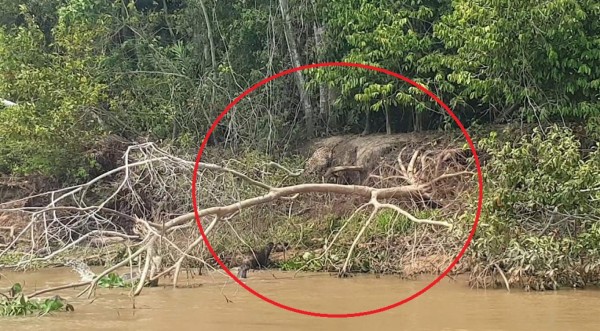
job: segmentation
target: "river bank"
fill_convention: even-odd
[[[283,270],[392,274],[411,279],[422,274],[439,274],[450,264],[464,244],[471,230],[477,205],[477,179],[472,158],[461,143],[440,133],[420,134],[339,137],[322,139],[304,154],[277,160],[253,150],[236,156],[208,150],[203,167],[196,189],[204,212],[223,210],[225,218],[215,219],[210,213],[201,219],[203,228],[211,230],[211,244],[220,257],[238,256],[269,241],[290,244],[290,251],[275,255],[276,268]],[[598,192],[593,190],[600,165],[598,152],[582,152],[577,138],[566,128],[551,127],[545,133],[533,128],[529,137],[519,133],[516,142],[511,131],[477,133],[486,183],[480,225],[469,250],[452,272],[469,275],[472,287],[526,288],[540,291],[597,285],[600,277],[597,247],[600,240],[598,211],[593,202]],[[167,273],[218,266],[203,244],[188,206],[192,203],[189,192],[180,188],[191,184],[193,165],[190,155],[169,153],[155,144],[145,143],[127,148],[128,167],[121,166],[90,182],[61,190],[61,205],[54,209],[56,194],[50,191],[9,206],[4,204],[1,265],[42,266],[46,263],[58,265],[75,256],[89,265],[111,266],[121,262],[140,264],[142,260],[131,255],[160,254]],[[387,199],[389,203],[374,202],[372,192],[391,190],[415,190],[410,194]],[[298,189],[298,195],[270,199],[264,189],[281,188]],[[164,224],[169,224],[167,236],[157,232]],[[317,188],[316,192],[302,192],[304,187]],[[329,187],[344,194],[318,190]],[[328,186],[314,186],[325,179]],[[241,201],[249,207],[238,211]],[[146,245],[152,237],[152,252]],[[192,255],[181,255],[184,250]]]

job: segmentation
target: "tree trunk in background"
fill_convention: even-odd
[[[212,29],[209,16],[204,3],[204,0],[198,0],[202,10],[206,26],[207,32],[207,37],[209,42],[210,48],[211,62],[212,70],[210,75],[213,79],[212,86],[211,99],[211,103],[208,108],[212,117],[212,111],[215,106],[215,96],[216,92],[214,84],[214,80],[216,75],[217,67],[217,63],[216,59],[214,42],[213,40]],[[212,140],[215,145],[217,144],[217,139],[215,134],[211,135]]]
[[[367,108],[365,111],[365,125],[364,130],[361,135],[366,135],[370,134],[371,128],[371,120],[370,116],[371,110]]]
[[[319,106],[320,118],[324,121],[327,133],[329,132],[329,128],[328,97],[327,84],[325,83],[320,83],[319,90]]]
[[[387,106],[384,106],[385,121],[386,129],[386,134],[391,136],[392,132],[390,118],[389,110]]]
[[[328,117],[327,122],[327,127],[329,128],[334,127],[338,127],[340,121],[334,116],[332,114],[333,105],[339,96],[339,90],[338,90],[334,87],[325,86],[327,87],[326,93],[327,91],[327,99],[326,104]]]
[[[289,14],[288,0],[279,0],[280,7],[284,22],[284,31],[292,64],[295,68],[300,66],[300,57],[297,48],[294,33],[293,35],[291,20]],[[296,84],[299,91],[305,115],[306,135],[311,139],[314,135],[314,113],[310,101],[306,92],[304,78],[300,70],[294,73],[296,80]]]
[[[414,132],[421,132],[423,128],[423,121],[424,113],[420,111],[416,110],[413,110],[414,122],[413,128]]]
[[[166,0],[163,0],[162,2],[164,14],[164,19],[166,24],[171,38],[175,41],[176,37],[173,31],[172,27],[170,23],[169,17],[168,8]]]
[[[207,30],[207,37],[209,42],[210,48],[211,61],[213,72],[216,72],[217,66],[215,53],[215,49],[212,32],[212,29],[209,18],[208,13],[204,4],[204,0],[199,0],[199,3],[203,12],[204,17]]]
[[[319,116],[325,123],[327,134],[329,131],[329,119],[328,106],[329,96],[327,84],[323,81],[319,86]],[[317,60],[320,61],[322,49],[324,28],[317,23],[314,23],[313,27],[314,31],[315,41],[315,52],[317,55]]]

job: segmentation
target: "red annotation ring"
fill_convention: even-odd
[[[327,62],[301,66],[280,72],[257,83],[245,91],[230,103],[214,122],[203,140],[196,158],[192,183],[192,198],[196,221],[204,242],[215,259],[227,274],[241,286],[257,297],[280,308],[293,312],[316,317],[339,318],[346,318],[370,315],[386,311],[399,306],[416,298],[428,291],[449,273],[464,254],[470,244],[475,233],[481,213],[483,196],[483,182],[482,173],[478,156],[473,143],[468,133],[462,124],[449,107],[445,104],[433,93],[417,83],[397,73],[384,69],[359,63],[337,62]],[[466,241],[460,252],[444,272],[429,284],[419,291],[408,297],[396,303],[376,309],[360,312],[340,314],[322,313],[302,310],[279,303],[260,294],[245,284],[228,269],[214,251],[201,225],[196,197],[196,186],[199,163],[204,150],[210,136],[218,124],[227,113],[233,107],[242,99],[259,87],[286,75],[306,69],[335,66],[340,67],[353,67],[372,70],[386,74],[402,80],[414,86],[428,95],[440,105],[454,120],[460,128],[468,143],[473,154],[477,168],[479,189],[477,211],[473,226]]]

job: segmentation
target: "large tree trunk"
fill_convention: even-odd
[[[279,0],[280,7],[284,22],[284,31],[292,64],[295,68],[300,66],[300,57],[297,48],[294,33],[293,35],[291,20],[289,14],[288,0]],[[314,136],[314,113],[305,88],[305,81],[301,71],[296,71],[295,74],[297,88],[298,88],[303,106],[305,118],[306,132],[308,137],[311,138]]]

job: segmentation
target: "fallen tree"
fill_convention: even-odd
[[[154,283],[163,276],[171,275],[173,286],[177,284],[184,260],[192,260],[201,266],[210,266],[205,259],[191,252],[200,250],[205,253],[195,222],[194,212],[185,211],[183,201],[188,199],[189,191],[181,189],[183,185],[188,185],[195,163],[172,155],[150,142],[129,147],[123,156],[124,164],[83,184],[60,189],[1,204],[0,213],[26,213],[30,220],[17,231],[12,230],[10,239],[0,253],[0,258],[19,247],[25,254],[17,263],[0,266],[7,268],[25,268],[39,262],[64,264],[68,252],[79,247],[93,247],[104,249],[120,245],[125,247],[127,254],[119,257],[118,261],[89,280],[56,288],[86,286],[82,293],[92,296],[101,278],[120,268],[128,266],[132,269],[134,264],[141,266],[139,282],[132,290],[132,295],[139,295],[146,284]],[[395,176],[371,175],[367,179],[394,185],[345,185],[326,183],[303,183],[285,186],[278,186],[254,178],[231,167],[235,160],[231,160],[222,165],[201,162],[198,167],[198,178],[209,182],[203,186],[212,188],[203,190],[202,204],[211,206],[198,209],[205,235],[212,235],[216,226],[232,219],[244,210],[279,200],[292,201],[305,194],[343,194],[366,199],[352,214],[324,250],[325,254],[352,219],[370,207],[370,213],[348,250],[344,264],[338,272],[340,276],[346,275],[351,257],[360,239],[379,211],[389,209],[417,224],[430,225],[452,229],[453,224],[448,220],[420,219],[393,202],[402,199],[417,201],[430,198],[435,187],[441,181],[465,175],[473,175],[469,171],[440,172],[440,164],[456,153],[450,149],[437,158],[415,149],[407,165],[403,159],[403,149],[398,156]],[[291,170],[277,163],[267,162],[259,173],[266,174],[269,167],[284,172],[284,178],[300,177],[303,170]],[[33,198],[46,201],[35,206],[8,207]],[[238,184],[241,180],[250,189],[242,190]],[[223,195],[214,194],[220,189],[229,192]],[[154,200],[148,197],[159,197],[164,199]],[[35,294],[48,293],[48,289]],[[332,172],[340,171],[339,167]],[[232,192],[237,196],[234,200]]]

